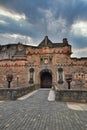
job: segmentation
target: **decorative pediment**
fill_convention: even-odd
[[[53,47],[53,43],[48,39],[48,36],[45,36],[44,40],[37,46],[41,48],[44,47]]]

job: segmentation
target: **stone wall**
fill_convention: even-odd
[[[0,88],[6,88],[8,87],[8,83],[6,77],[7,74],[13,74],[13,79],[11,83],[11,88],[21,87],[25,87],[29,86],[30,74],[30,68],[34,68],[34,83],[36,84],[40,84],[40,72],[43,70],[47,69],[52,71],[52,81],[53,85],[55,83],[58,87],[58,88],[62,89],[66,88],[67,90],[67,84],[65,78],[65,74],[68,73],[72,74],[72,80],[71,85],[72,89],[81,88],[79,89],[86,88],[87,88],[87,66],[84,66],[84,67],[81,65],[75,66],[77,65],[72,66],[68,65],[63,65],[61,61],[62,66],[61,66],[63,70],[63,84],[59,84],[58,82],[59,78],[58,69],[60,66],[58,65],[54,65],[56,64],[55,62],[49,65],[46,65],[40,64],[39,59],[39,55],[38,58],[34,59],[37,61],[38,62],[31,65],[27,63],[30,61],[22,60],[4,60],[0,62]],[[34,57],[32,58],[33,60],[34,58]]]
[[[32,85],[28,87],[14,88],[0,88],[0,100],[13,100],[17,99],[17,98],[22,96],[35,90],[38,89],[39,86],[37,85]]]
[[[87,103],[87,90],[56,90],[55,93],[55,100],[58,101],[72,102],[78,102]]]

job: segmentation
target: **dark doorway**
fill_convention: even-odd
[[[52,74],[49,72],[41,72],[41,78],[40,76],[41,80],[41,88],[51,88],[52,86]]]

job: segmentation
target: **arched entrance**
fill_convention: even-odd
[[[52,72],[48,70],[44,70],[42,71],[41,71],[40,75],[40,79],[41,85],[40,83],[41,87],[42,88],[51,88],[52,86]]]

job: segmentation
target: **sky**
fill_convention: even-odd
[[[77,58],[83,57],[87,57],[87,0],[0,0],[0,43],[1,45],[8,44],[16,43],[20,42],[24,44],[38,45],[44,38],[47,35],[52,42],[57,43],[62,43],[62,39],[65,38],[67,38],[70,45],[72,45],[72,53],[73,51],[72,57],[79,57]]]

